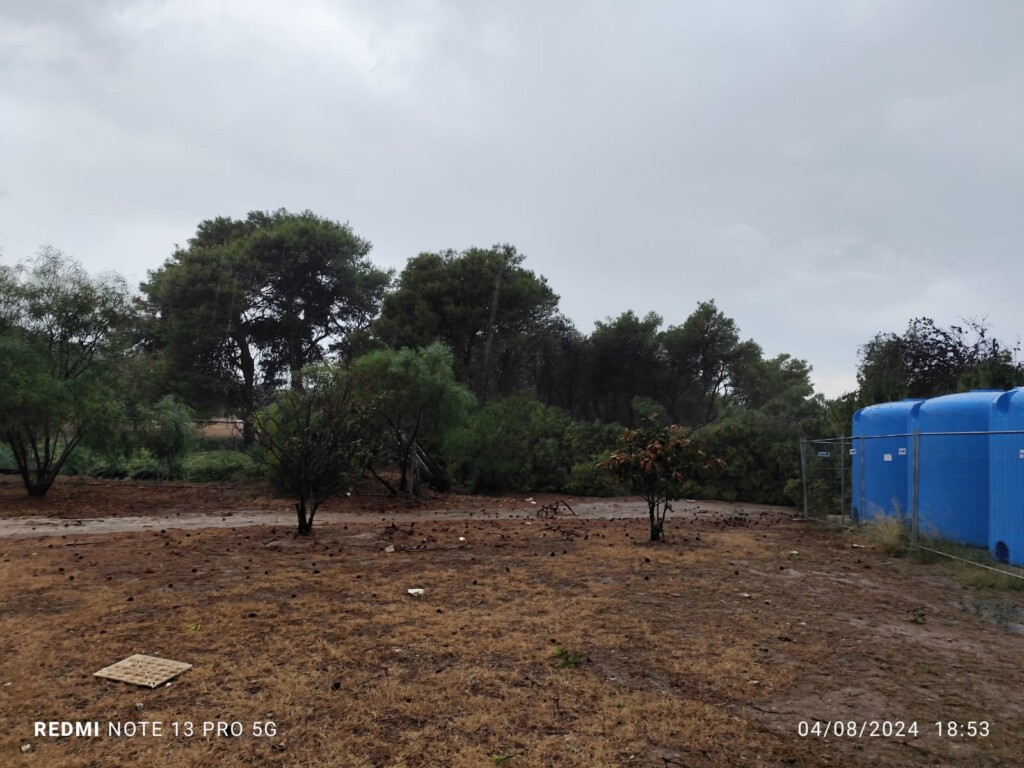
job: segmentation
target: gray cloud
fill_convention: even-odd
[[[712,298],[772,355],[784,351],[808,359],[829,395],[851,384],[857,346],[880,330],[901,330],[917,314],[948,324],[963,316],[988,316],[997,334],[1011,340],[1024,325],[1015,295],[1022,273],[1024,58],[1018,39],[1024,8],[1017,2],[687,3],[335,3],[302,0],[285,7],[263,2],[62,2],[0,3],[0,143],[8,149],[1,160],[0,247],[6,260],[25,257],[46,241],[77,255],[92,269],[114,268],[138,281],[206,218],[285,206],[348,221],[375,245],[374,259],[395,268],[420,250],[513,242],[561,295],[563,308],[585,332],[593,321],[631,308],[680,323],[701,299]]]

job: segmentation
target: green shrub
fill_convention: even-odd
[[[147,448],[140,448],[131,455],[124,464],[127,477],[133,479],[167,479],[166,475],[162,474],[160,464],[154,455]]]
[[[4,470],[13,471],[17,469],[17,465],[12,452],[7,444],[3,442],[0,442],[0,470]]]
[[[193,482],[222,482],[246,478],[260,477],[263,473],[260,465],[245,453],[227,450],[194,452],[183,460],[184,477]]]
[[[454,431],[449,437],[446,446],[451,473],[457,481],[466,484],[475,492],[534,491],[555,491],[563,488],[568,478],[572,464],[565,442],[565,435],[571,422],[569,416],[562,410],[525,397],[515,397],[507,400],[490,403],[472,415],[464,426]]]
[[[627,495],[628,490],[615,482],[610,473],[599,467],[598,459],[592,459],[587,461],[579,462],[573,465],[564,489],[568,493],[580,496],[618,496]]]
[[[180,477],[182,473],[182,461],[196,441],[198,433],[194,423],[195,414],[191,408],[175,395],[167,395],[151,407],[142,409],[142,423],[140,427],[140,438],[147,453],[154,458],[163,477]],[[148,472],[148,465],[142,458],[139,472]]]
[[[62,474],[103,478],[123,478],[128,476],[127,460],[124,455],[115,451],[101,451],[79,446],[69,455],[62,470]]]

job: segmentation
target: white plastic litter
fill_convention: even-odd
[[[416,597],[420,597],[425,594],[425,590],[421,588],[411,588],[407,590],[409,595]]]
[[[397,550],[395,550],[395,546],[392,544],[393,545],[389,545],[383,550],[387,553],[393,553]]]

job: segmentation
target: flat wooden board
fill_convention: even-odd
[[[140,654],[136,654],[95,672],[94,676],[121,681],[150,688],[154,688],[172,679],[186,670],[192,668],[190,664]]]

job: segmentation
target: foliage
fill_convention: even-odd
[[[159,400],[154,406],[143,410],[140,428],[142,445],[151,453],[158,463],[161,475],[165,477],[180,477],[182,473],[182,461],[197,440],[198,432],[194,424],[195,413],[181,399],[174,395],[167,395]]]
[[[588,658],[586,653],[579,651],[571,650],[559,645],[555,650],[555,666],[559,669],[567,670],[575,669],[582,665]]]
[[[617,496],[626,494],[626,489],[614,480],[610,473],[600,467],[600,463],[612,453],[624,428],[617,424],[604,424],[598,421],[589,422],[575,421],[570,424],[565,433],[564,439],[571,466],[569,475],[562,490],[575,495],[594,496]]]
[[[567,479],[572,462],[566,451],[565,438],[570,422],[569,416],[562,410],[521,396],[488,404],[472,415],[464,426],[452,433],[446,449],[453,475],[475,492],[499,492],[511,490],[550,491],[562,488]]]
[[[454,380],[452,353],[437,341],[422,349],[378,350],[355,360],[351,372],[356,400],[374,413],[376,428],[391,451],[400,469],[399,491],[419,493],[419,487],[414,454],[417,444],[435,452],[442,446],[446,434],[464,421],[475,400],[470,392]],[[409,482],[410,470],[412,475],[411,487]]]
[[[273,403],[257,412],[253,421],[255,439],[263,450],[262,457],[270,477],[280,489],[297,497],[296,508],[299,534],[311,533],[315,512],[326,499],[348,489],[359,475],[366,453],[363,436],[367,428],[367,413],[353,399],[350,382],[337,367],[321,366],[304,372],[305,388],[281,390]]]
[[[594,415],[604,421],[633,424],[632,402],[636,397],[653,393],[656,388],[656,378],[661,367],[661,350],[656,335],[663,319],[653,311],[641,318],[630,310],[613,319],[596,323],[584,353],[584,374],[586,378],[588,395]]]
[[[724,460],[725,467],[702,481],[695,480],[687,484],[686,492],[688,496],[778,504],[793,504],[802,498],[802,485],[798,495],[794,498],[794,482],[799,483],[801,476],[799,445],[801,438],[826,436],[833,431],[830,404],[819,396],[813,396],[809,366],[803,361],[784,354],[765,360],[759,354],[747,356],[733,371],[733,390],[728,403],[716,421],[692,433],[702,441],[710,453]]]
[[[423,253],[410,260],[399,276],[397,289],[384,300],[381,315],[374,325],[374,335],[393,348],[420,348],[439,340],[453,351],[456,377],[484,401],[493,393],[507,397],[522,386],[531,351],[531,340],[558,321],[557,298],[545,279],[522,267],[525,257],[511,245],[499,244],[489,249],[471,248],[462,252]]]
[[[127,348],[135,316],[126,283],[117,276],[90,277],[76,261],[51,248],[46,248],[32,261],[4,270],[0,286],[0,390],[4,395],[0,403],[0,433],[10,447],[29,495],[44,496],[76,447],[89,437],[97,440],[112,433],[121,419],[116,372],[121,353]]]
[[[752,360],[760,359],[761,350],[753,341],[741,342],[736,324],[716,307],[714,300],[699,303],[696,310],[679,326],[671,326],[657,337],[664,351],[666,378],[664,400],[671,419],[695,427],[714,421],[726,388],[734,385],[738,370]]]
[[[213,450],[209,451],[197,451],[187,456],[182,464],[185,479],[196,482],[223,482],[245,478],[260,477],[263,473],[261,467],[252,457],[239,451],[225,450]]]
[[[148,300],[147,342],[150,348],[162,350],[171,387],[203,412],[226,411],[250,415],[262,395],[287,378],[294,388],[302,388],[302,367],[321,360],[329,350],[347,351],[347,336],[368,325],[376,312],[391,276],[368,262],[370,244],[353,233],[350,227],[306,212],[294,215],[282,209],[274,213],[254,212],[238,221],[223,217],[202,222],[186,248],[178,249],[141,287]]]
[[[983,321],[969,320],[962,326],[939,327],[929,318],[916,318],[910,322],[905,334],[879,333],[860,348],[858,373],[861,401],[865,405],[913,397],[928,398],[976,388],[994,388],[1007,389],[1024,383],[1024,365],[1014,362],[1012,350],[997,340],[988,337],[988,329]]]
[[[680,498],[682,485],[689,479],[699,477],[724,464],[720,459],[708,459],[702,446],[691,441],[684,430],[677,425],[659,426],[656,419],[651,419],[634,429],[627,429],[620,439],[619,448],[600,465],[614,477],[648,503],[651,541],[663,540],[664,536],[664,522],[672,500]]]
[[[140,448],[132,453],[124,462],[125,476],[131,479],[139,480],[148,479],[163,479],[166,475],[159,459],[147,448]]]

